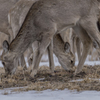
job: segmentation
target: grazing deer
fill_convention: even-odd
[[[9,43],[14,39],[14,35],[12,31],[11,26],[9,24],[8,20],[8,16],[9,10],[20,0],[0,0],[0,32],[1,32],[7,35],[8,35],[8,40],[7,38],[5,39],[9,41]],[[21,57],[21,64],[22,66],[25,65],[25,62],[23,54]],[[3,36],[2,39],[4,39]],[[1,34],[2,33],[0,33],[0,34]],[[2,40],[1,39],[1,41],[2,41]],[[1,47],[2,47],[2,46],[1,45]],[[3,53],[4,53],[4,52],[3,51]],[[25,67],[26,69],[26,66]]]
[[[12,28],[14,34],[16,35],[18,32],[20,28],[24,21],[25,17],[27,14],[29,10],[29,9],[32,5],[34,3],[39,0],[29,0],[31,1],[24,0],[20,0],[20,1],[16,3],[16,4],[10,11],[8,15],[9,17],[9,22]],[[61,36],[63,39],[63,40],[59,37],[60,36],[54,36],[57,38],[54,38],[54,41],[55,41],[62,46],[58,47],[57,46],[54,42],[54,50],[55,53],[58,58],[61,65],[64,69],[68,70],[70,67],[71,66],[73,66],[75,61],[74,62],[74,57],[72,53],[71,52],[66,53],[65,51],[64,53],[64,43],[63,41],[64,40],[66,42],[64,38],[66,38],[63,36],[67,33],[66,32],[63,32],[61,35]],[[33,64],[31,65],[35,65],[34,64],[35,55],[37,51],[35,49],[35,53],[33,50],[32,52],[32,49],[28,49],[29,51],[31,50],[30,55],[28,55],[28,59],[29,57],[33,51],[34,53],[33,53],[34,55]],[[53,73],[54,70],[54,64],[52,64],[51,63],[53,63],[53,58],[51,62],[50,60],[50,62],[50,67]],[[39,49],[38,48],[38,44],[40,43],[36,42],[35,45],[34,49],[35,48]],[[67,32],[68,35],[69,30],[68,28]],[[71,61],[69,63],[68,57]],[[55,50],[56,50],[59,49],[57,53],[57,51],[55,52]],[[50,59],[50,53],[49,55],[49,61]],[[68,44],[67,42],[68,46],[71,46]],[[63,47],[62,48],[62,49],[59,48]],[[49,47],[48,50],[49,52]],[[70,51],[70,49],[68,50]]]
[[[30,8],[34,2],[39,1],[37,0],[19,0],[10,10],[8,14],[8,20],[14,35],[14,39],[15,38],[21,26],[24,21],[25,17],[27,14]],[[32,46],[30,46],[25,53],[26,57],[30,60],[28,60],[29,66],[31,65],[31,59],[29,59],[29,58],[31,54],[32,52],[33,54],[33,51]]]
[[[99,9],[99,0],[39,0],[33,4],[28,13],[23,24],[20,29],[16,37],[11,43],[10,46],[7,42],[6,40],[4,43],[4,47],[6,51],[6,52],[2,59],[5,69],[6,73],[11,73],[13,74],[15,72],[16,68],[14,65],[16,63],[16,59],[23,54],[26,49],[35,41],[39,41],[39,46],[38,51],[36,54],[35,63],[31,75],[33,78],[35,74],[36,76],[38,66],[41,58],[43,54],[47,48],[48,46],[50,49],[50,55],[51,55],[50,59],[52,62],[53,56],[52,57],[53,44],[53,38],[55,34],[60,33],[65,30],[69,28],[73,28],[74,29],[76,34],[81,32],[82,33],[84,38],[84,35],[88,35],[87,36],[86,42],[83,41],[83,43],[86,43],[83,53],[79,61],[79,62],[76,72],[75,70],[75,74],[80,72],[82,68],[87,55],[89,51],[89,47],[91,47],[91,43],[97,44],[96,47],[97,49],[100,45],[100,36],[96,23],[98,19]],[[79,36],[81,40],[82,36],[81,36]],[[68,46],[68,44],[65,45]],[[68,49],[67,52],[69,51]],[[70,59],[69,62],[71,61]]]

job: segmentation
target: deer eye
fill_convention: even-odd
[[[5,67],[5,63],[3,62],[2,63]]]
[[[71,65],[73,63],[72,59],[71,61]]]

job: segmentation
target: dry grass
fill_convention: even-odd
[[[34,79],[33,80],[30,76],[29,68],[26,72],[25,70],[25,75],[23,75],[23,73],[21,72],[23,72],[22,68],[18,68],[18,70],[15,75],[11,77],[12,76],[8,76],[6,79],[3,74],[4,74],[4,69],[2,68],[0,68],[0,89],[6,88],[17,87],[25,87],[23,88],[19,88],[12,90],[15,91],[24,91],[35,90],[40,91],[48,89],[52,89],[53,90],[57,89],[62,90],[66,88],[68,88],[70,90],[75,90],[79,91],[88,90],[95,90],[100,91],[100,66],[84,66],[83,70],[84,71],[75,77],[72,76],[74,72],[75,68],[74,66],[73,71],[66,71],[62,69],[59,66],[55,68],[55,75],[52,76],[48,67],[42,66],[44,67],[41,67],[38,71],[38,73]],[[81,81],[78,79],[82,79]],[[80,81],[75,81],[78,80]]]

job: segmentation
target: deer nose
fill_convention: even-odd
[[[71,64],[75,61],[71,60]]]

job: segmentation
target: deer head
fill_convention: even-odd
[[[73,67],[75,62],[75,58],[72,52],[71,51],[70,44],[68,42],[64,43],[60,35],[58,34],[54,36],[53,43],[54,45],[53,50],[58,59],[58,60],[62,67],[66,70],[71,70]]]
[[[16,70],[18,62],[17,64],[17,60],[18,61],[15,53],[13,52],[14,53],[10,53],[9,44],[6,40],[3,42],[3,52],[1,56],[1,60],[5,70],[5,74],[7,75],[10,74],[14,74]]]

